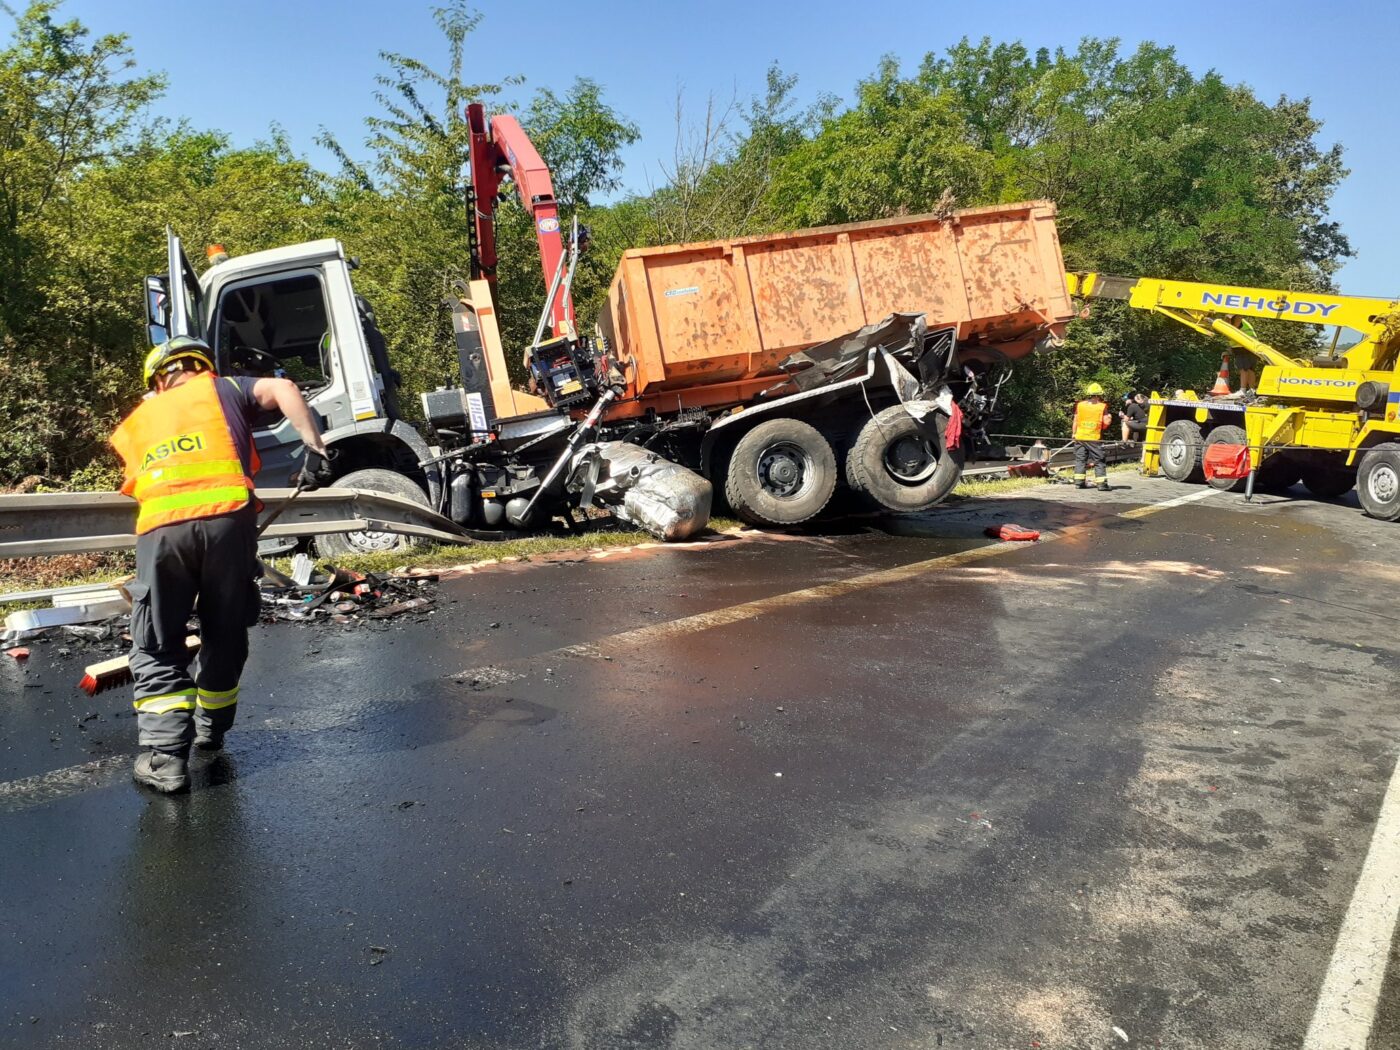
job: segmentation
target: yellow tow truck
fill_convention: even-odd
[[[1400,300],[1275,290],[1095,273],[1067,273],[1069,293],[1082,298],[1124,300],[1132,307],[1160,313],[1206,336],[1218,335],[1262,361],[1257,392],[1218,397],[1202,396],[1190,390],[1152,397],[1142,460],[1143,473],[1184,481],[1201,481],[1205,448],[1218,442],[1248,447],[1250,471],[1247,479],[1213,478],[1209,483],[1221,489],[1283,491],[1299,481],[1315,496],[1333,499],[1356,486],[1365,513],[1382,520],[1400,520],[1400,312]],[[1310,360],[1299,360],[1244,332],[1230,318],[1270,319],[1336,327],[1329,346]],[[1360,340],[1342,347],[1340,337],[1345,328],[1355,330]]]

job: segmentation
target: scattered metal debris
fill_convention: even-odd
[[[298,553],[293,557],[291,578],[296,585],[306,587],[310,583],[314,568],[314,562],[308,553]]]
[[[438,582],[439,574],[412,570],[390,574],[365,574],[330,566],[318,576],[309,558],[303,563],[294,563],[291,577],[273,572],[266,573],[260,583],[264,621],[310,622],[321,618],[346,628],[364,620],[386,620],[408,613],[429,611],[433,603],[430,585]]]
[[[7,615],[4,622],[5,629],[3,636],[3,641],[22,641],[50,628],[74,624],[90,623],[110,618],[129,611],[130,604],[125,597],[114,592],[111,597],[93,601],[87,604],[41,609],[18,610]]]

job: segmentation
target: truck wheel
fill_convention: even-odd
[[[1213,429],[1205,439],[1204,445],[1206,449],[1216,444],[1246,445],[1248,440],[1244,428],[1232,425],[1221,425]],[[1242,492],[1246,488],[1247,478],[1209,478],[1206,483],[1216,490]]]
[[[1200,482],[1204,478],[1201,463],[1204,447],[1204,441],[1199,426],[1192,421],[1183,419],[1171,422],[1164,428],[1159,449],[1160,472],[1170,480],[1181,482]]]
[[[880,507],[895,512],[916,512],[929,509],[943,500],[955,487],[961,476],[965,453],[963,447],[948,451],[941,441],[949,419],[941,413],[936,416],[937,442],[930,440],[924,429],[902,405],[894,405],[872,417],[860,429],[847,456],[846,475],[849,487]]]
[[[829,443],[815,428],[800,420],[780,418],[761,423],[739,440],[729,461],[725,485],[725,494],[731,508],[741,520],[754,525],[793,525],[810,519],[827,505],[835,489],[837,478],[835,455]]]
[[[362,532],[318,534],[314,538],[315,550],[322,557],[332,561],[343,556],[402,550],[416,545],[421,542],[411,537],[389,532],[361,531]],[[427,497],[418,485],[402,474],[383,468],[366,468],[348,473],[333,482],[334,487],[360,489],[409,499],[425,507],[429,506]]]
[[[1302,469],[1302,482],[1312,495],[1321,499],[1328,499],[1340,497],[1350,491],[1356,481],[1356,473],[1352,470],[1327,464],[1308,464]]]
[[[1379,520],[1394,521],[1400,518],[1400,444],[1388,442],[1373,447],[1363,455],[1358,469],[1356,482],[1359,499],[1366,514]]]

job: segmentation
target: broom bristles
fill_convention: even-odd
[[[133,680],[128,656],[121,656],[90,665],[85,670],[84,676],[78,684],[78,688],[90,697]],[[186,648],[191,651],[199,648],[201,641],[197,635],[189,635],[186,639]]]

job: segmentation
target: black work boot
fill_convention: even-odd
[[[1097,490],[1106,492],[1110,490],[1110,486],[1106,480],[1102,480],[1097,485]]]
[[[133,777],[139,783],[164,793],[173,793],[187,790],[189,786],[188,768],[187,759],[181,755],[155,751],[147,751],[136,759],[133,769]]]
[[[1080,490],[1087,489],[1088,486],[1085,480],[1080,480],[1075,483],[1075,487]]]
[[[194,747],[200,750],[212,752],[222,750],[224,743],[225,732],[209,726],[197,726],[196,735],[193,742]]]

